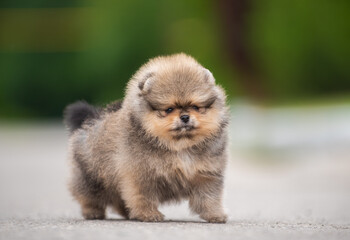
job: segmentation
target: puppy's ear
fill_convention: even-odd
[[[206,81],[208,81],[208,83],[213,84],[215,84],[215,79],[213,75],[208,69],[204,68],[203,67]]]
[[[147,93],[149,90],[151,86],[154,79],[154,73],[152,72],[147,74],[146,74],[144,78],[139,82],[138,86],[139,88],[142,92],[143,93]]]

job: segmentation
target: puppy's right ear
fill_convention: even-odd
[[[207,83],[214,84],[215,84],[215,79],[213,75],[208,69],[204,68],[205,79],[209,82]]]
[[[151,86],[154,79],[154,73],[152,72],[147,74],[146,74],[144,78],[139,82],[138,86],[141,91],[143,94],[147,94],[149,91]]]

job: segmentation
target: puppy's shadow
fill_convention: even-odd
[[[116,222],[120,222],[127,223],[125,222],[132,223],[138,223],[155,224],[167,224],[176,223],[180,223],[187,224],[185,223],[200,224],[207,224],[207,222],[199,220],[198,221],[194,220],[187,220],[171,219],[167,219],[163,221],[159,222],[144,222],[136,220],[131,220],[119,218],[111,218],[107,219],[101,220],[98,221]]]

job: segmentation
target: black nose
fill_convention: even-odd
[[[187,123],[188,122],[190,118],[189,115],[181,115],[180,118],[182,121],[182,122]]]

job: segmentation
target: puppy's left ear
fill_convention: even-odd
[[[139,82],[138,86],[142,93],[148,93],[149,90],[153,81],[154,77],[154,73],[153,72],[151,73],[146,74],[144,78]]]
[[[213,75],[208,69],[204,68],[204,72],[206,81],[208,81],[209,84],[215,84],[215,79]]]

